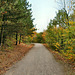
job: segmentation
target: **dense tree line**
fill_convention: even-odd
[[[20,45],[21,39],[22,38],[23,38],[28,35],[31,35],[35,29],[33,29],[34,25],[33,24],[33,20],[35,19],[32,19],[32,15],[31,4],[28,4],[30,3],[26,0],[0,0],[0,41],[1,47],[6,44],[7,44],[8,40],[15,39],[16,43],[17,46],[18,40]]]
[[[45,42],[46,44],[47,42],[48,46],[61,53],[66,57],[69,59],[71,59],[74,63],[75,59],[75,7],[74,9],[75,5],[75,2],[72,0],[73,1],[69,0],[67,1],[71,1],[71,5],[72,3],[71,7],[69,5],[67,9],[65,7],[66,6],[65,1],[66,0],[61,0],[65,2],[64,3],[64,8],[63,8],[59,10],[58,11],[56,14],[55,18],[51,20],[50,21],[49,26],[48,24],[47,30],[43,32],[43,35],[42,35]],[[69,12],[67,11],[69,10],[66,10],[70,7],[70,10]],[[70,14],[68,13],[70,12],[72,12]]]

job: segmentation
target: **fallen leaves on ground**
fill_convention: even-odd
[[[0,75],[7,71],[9,68],[11,66],[18,61],[21,60],[24,55],[25,57],[25,55],[34,45],[33,44],[29,45],[21,43],[20,45],[14,46],[16,47],[12,50],[6,50],[0,51]]]

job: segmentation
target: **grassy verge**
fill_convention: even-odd
[[[12,50],[8,49],[0,51],[0,75],[1,75],[6,72],[9,68],[10,67],[15,63],[23,58],[24,55],[25,57],[25,54],[35,45],[31,44],[25,44],[21,43],[20,45],[14,46],[14,48]]]
[[[44,45],[54,56],[56,60],[57,61],[61,63],[63,63],[61,64],[65,67],[64,68],[66,74],[64,75],[75,75],[75,62],[71,63],[73,62],[67,60],[63,55],[64,54],[62,54],[57,51],[53,51],[55,50],[49,49],[51,48],[47,46],[49,45],[45,44]]]

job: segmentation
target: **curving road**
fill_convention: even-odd
[[[53,56],[42,44],[36,43],[34,47],[28,52],[30,53],[27,53],[25,57],[20,61],[11,67],[10,70],[7,71],[5,75],[64,75],[64,71],[62,65],[57,62],[56,61]]]

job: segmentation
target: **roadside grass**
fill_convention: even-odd
[[[65,75],[75,75],[75,62],[72,62],[66,59],[63,55],[63,54],[57,51],[51,49],[47,44],[43,44],[53,55],[55,57],[56,61],[61,63],[64,67]]]
[[[14,64],[23,58],[28,51],[35,45],[33,44],[28,44],[20,43],[22,44],[15,46],[17,45],[13,45],[13,49],[11,48],[7,48],[4,50],[0,51],[0,75],[2,75]]]

